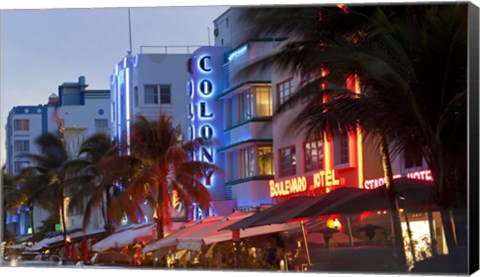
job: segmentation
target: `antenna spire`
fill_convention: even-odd
[[[131,55],[132,51],[132,38],[131,25],[131,21],[130,8],[128,8],[128,17],[129,33],[129,51],[126,52],[128,53],[126,54]]]

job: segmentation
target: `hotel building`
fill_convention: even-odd
[[[70,158],[76,158],[80,146],[84,139],[97,132],[110,133],[110,90],[89,90],[84,76],[80,76],[77,82],[66,82],[58,86],[58,95],[52,94],[49,98],[48,104],[35,106],[19,106],[12,108],[7,119],[6,129],[7,169],[8,173],[14,175],[18,174],[22,168],[33,165],[30,160],[21,155],[27,153],[42,153],[35,143],[35,139],[42,134],[51,133],[57,133],[64,139],[66,148]],[[41,226],[43,221],[49,217],[49,213],[40,207],[36,207],[30,212],[28,206],[17,210],[17,214],[8,215],[6,219],[8,229],[18,236],[29,234],[32,223],[30,218],[33,218],[33,226],[37,229]],[[81,227],[81,210],[70,213],[66,224],[68,229]],[[93,229],[103,225],[101,217],[96,217],[91,224]],[[33,211],[33,217],[28,214]],[[68,196],[66,202],[68,205]]]
[[[303,130],[296,130],[290,127],[296,117],[305,107],[308,99],[289,108],[284,112],[272,118],[272,113],[301,87],[322,74],[322,70],[294,75],[288,72],[273,68],[255,72],[246,72],[240,70],[258,59],[272,53],[284,38],[251,38],[244,36],[249,33],[248,23],[240,23],[240,9],[233,8],[228,10],[214,21],[215,46],[202,47],[193,53],[189,63],[190,80],[187,89],[190,99],[188,113],[191,124],[187,138],[200,137],[213,140],[214,144],[211,148],[201,150],[195,155],[195,159],[213,162],[222,168],[223,172],[214,174],[204,182],[216,201],[231,200],[235,209],[254,211],[299,195],[318,196],[341,187],[350,187],[362,189],[373,189],[385,184],[381,156],[374,139],[363,140],[361,128],[342,136],[309,139]],[[431,181],[432,177],[424,159],[405,155],[392,156],[393,178],[404,177]],[[430,234],[426,213],[418,213],[409,223],[417,228],[417,236]],[[344,81],[349,89],[361,94],[359,83],[353,76]],[[438,213],[434,213],[436,236],[442,237],[441,221]],[[228,208],[212,204],[212,214],[219,215]],[[384,215],[387,211],[378,211],[368,219],[373,222],[385,220],[374,216]],[[444,250],[444,239],[437,239],[437,249]],[[406,220],[403,214],[403,229],[406,230]]]
[[[173,123],[181,128],[183,134],[186,134],[187,118],[185,110],[187,105],[187,97],[185,91],[185,85],[188,80],[188,75],[185,70],[189,54],[140,54],[133,55],[128,55],[121,60],[116,66],[114,72],[110,77],[111,101],[111,111],[112,137],[120,143],[129,143],[124,140],[129,138],[131,125],[133,124],[137,115],[140,114],[149,120],[158,120],[160,112],[164,112],[172,117]]]

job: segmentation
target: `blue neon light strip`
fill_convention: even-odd
[[[236,59],[241,56],[248,52],[248,44],[244,44],[244,45],[231,52],[228,56],[228,61],[230,62],[235,59]]]

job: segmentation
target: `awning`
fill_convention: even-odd
[[[339,188],[326,195],[324,199],[317,205],[313,205],[302,213],[300,216],[311,216],[313,221],[317,216],[341,213],[345,214],[373,210],[386,210],[390,209],[389,197],[385,185],[372,190],[358,189],[349,193],[342,193],[343,188]],[[433,205],[432,194],[433,182],[404,178],[394,179],[396,195],[400,207],[409,210],[417,210],[425,208],[431,208]]]
[[[284,224],[276,224],[254,227],[244,229],[240,229],[240,239],[251,237],[269,234],[281,232],[291,231],[302,228],[298,223],[286,223]],[[233,239],[233,235],[231,230],[223,230],[216,234],[212,234],[207,236],[203,239],[203,243],[206,245],[232,240]]]
[[[84,239],[88,239],[94,237],[101,236],[105,234],[106,230],[102,228],[100,229],[96,229],[84,231],[82,230],[75,231],[67,234],[67,235],[70,239],[73,242],[79,242],[83,240]],[[48,243],[46,247],[47,248],[54,248],[61,247],[65,245],[63,241],[63,235],[60,235],[56,240]]]
[[[56,232],[48,236],[41,240],[31,247],[26,248],[29,251],[40,251],[44,249],[55,248],[64,245],[63,238],[63,234],[60,232]],[[76,242],[81,240],[85,237],[88,238],[102,234],[106,232],[103,228],[101,229],[88,230],[84,232],[81,228],[75,228],[77,229],[67,230],[67,235],[72,241]]]
[[[177,231],[172,233],[164,238],[152,243],[147,245],[142,249],[142,253],[146,253],[154,251],[162,248],[175,247],[178,243],[177,239],[182,236],[191,232],[193,232],[207,225],[208,224],[212,224],[219,221],[223,217],[209,217],[202,221],[191,221],[185,224],[185,226]]]
[[[277,204],[263,211],[256,213],[251,216],[241,220],[233,224],[230,224],[222,228],[223,229],[233,230],[234,229],[243,229],[258,226],[270,224],[281,223],[286,223],[290,218],[295,218],[296,214],[303,209],[309,207],[306,203],[310,203],[312,201],[318,201],[318,199],[313,197],[303,196],[291,198],[283,202]],[[262,223],[267,222],[269,223]]]
[[[220,220],[204,226],[193,232],[189,232],[189,233],[179,237],[177,247],[178,250],[184,249],[191,250],[200,250],[204,242],[204,238],[213,235],[217,235],[219,230],[228,225],[252,215],[252,213],[235,212],[230,215],[225,217]]]
[[[104,251],[113,248],[119,248],[123,247],[127,245],[134,244],[137,237],[150,236],[155,237],[154,235],[156,231],[156,224],[154,221],[153,223],[139,224],[133,224],[125,228],[114,233],[102,240],[98,242],[92,246],[92,250],[98,252]]]
[[[223,228],[228,230],[249,228],[259,226],[283,223],[304,218],[309,218],[312,222],[318,217],[323,215],[347,213],[356,213],[371,210],[385,210],[390,208],[388,197],[385,186],[370,190],[347,187],[338,188],[326,194],[315,197],[310,197],[304,196],[291,198],[272,207]],[[395,186],[400,207],[407,209],[417,209],[423,207],[430,207],[433,203],[431,199],[432,193],[432,182],[404,178],[394,179]]]

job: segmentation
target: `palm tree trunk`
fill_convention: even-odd
[[[157,240],[164,238],[163,222],[163,216],[157,214],[157,216],[158,216],[156,221],[157,223]]]
[[[112,186],[108,186],[106,192],[106,200],[104,212],[105,228],[107,235],[111,234],[113,233],[113,229],[112,222],[110,219],[109,206],[110,208],[110,193]]]
[[[449,167],[444,162],[443,154],[442,156],[441,153],[435,153],[432,160],[435,170],[434,180],[436,183],[437,196],[438,202],[440,209],[441,220],[444,232],[446,243],[448,250],[449,254],[453,254],[453,253],[457,247],[454,231],[454,227],[451,221],[449,206],[451,207],[450,196],[447,190],[448,184],[448,178],[446,178],[446,173],[445,169]]]
[[[62,196],[61,206],[60,206],[62,227],[62,233],[65,246],[65,248],[68,254],[67,246],[68,248],[69,246],[67,243],[66,227],[65,216],[64,198]],[[66,257],[67,259],[70,257]]]
[[[390,204],[390,207],[393,225],[394,238],[396,251],[395,250],[398,269],[401,272],[407,272],[407,263],[405,253],[400,220],[398,201],[396,194],[395,186],[393,180],[393,176],[392,167],[390,159],[388,149],[388,145],[385,136],[381,135],[380,140],[380,150],[382,158],[382,163],[385,176],[385,181]]]
[[[32,237],[34,240],[35,236],[34,220],[33,207],[33,203],[30,203],[29,205],[30,211],[29,209],[31,221]]]

